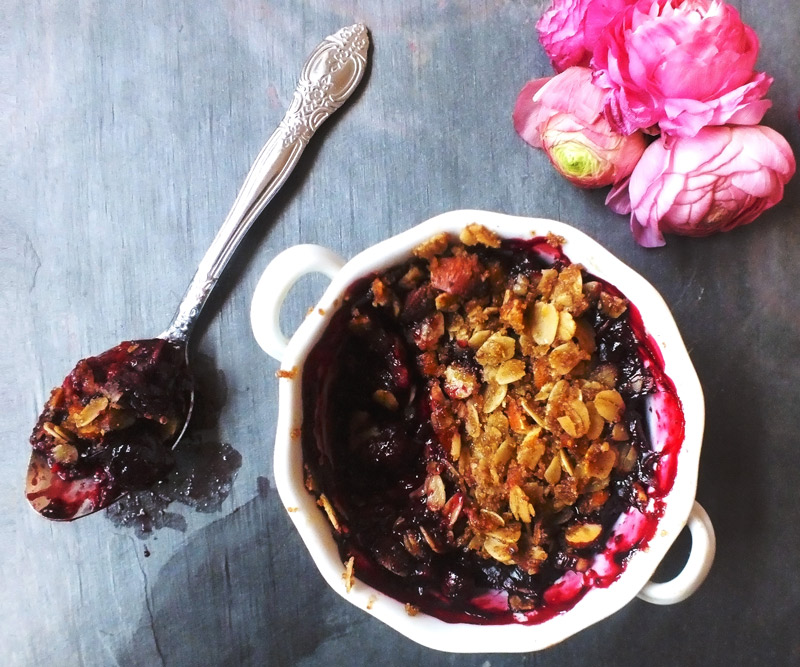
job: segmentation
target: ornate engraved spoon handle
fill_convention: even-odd
[[[346,101],[362,79],[366,66],[369,41],[367,28],[360,23],[341,29],[321,42],[310,55],[303,68],[289,108],[280,124],[257,156],[225,220],[202,260],[179,306],[172,323],[160,337],[177,341],[187,341],[202,308],[228,261],[250,227],[290,174],[317,128]]]

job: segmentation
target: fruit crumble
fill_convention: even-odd
[[[124,342],[97,356],[81,360],[60,386],[53,389],[30,438],[34,451],[43,457],[49,470],[46,482],[33,479],[33,492],[29,491],[28,498],[44,516],[54,519],[70,519],[85,502],[94,510],[108,505],[124,492],[146,488],[169,472],[172,465],[171,444],[184,424],[189,410],[191,387],[183,346],[161,339]],[[81,480],[85,483],[62,484]]]
[[[445,620],[490,623],[526,620],[536,623],[572,604],[592,585],[610,584],[608,576],[587,579],[576,594],[560,600],[555,593],[570,573],[591,574],[595,556],[605,549],[619,517],[628,510],[656,513],[654,476],[659,456],[652,448],[645,415],[647,394],[672,388],[648,343],[636,311],[618,290],[567,259],[557,237],[504,241],[480,225],[469,225],[457,239],[443,233],[418,246],[409,261],[355,282],[307,360],[303,375],[304,418],[302,436],[307,485],[330,522],[349,573],[409,605]],[[615,565],[620,572],[629,553],[646,541],[639,539],[616,550]]]

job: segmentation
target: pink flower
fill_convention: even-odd
[[[602,29],[624,8],[635,3],[638,0],[554,0],[536,24],[540,41],[556,72],[560,72],[572,66],[588,66],[592,55],[592,46],[596,41]]]
[[[608,90],[607,113],[613,125],[620,131],[626,133],[658,124],[664,133],[680,136],[694,136],[705,125],[741,124],[746,125],[759,123],[771,103],[763,98],[773,80],[765,74],[753,71],[760,46],[755,32],[742,22],[736,9],[718,0],[641,0],[617,15],[600,35],[593,51],[592,66],[596,69],[595,83]]]
[[[520,93],[513,114],[515,129],[529,143],[535,147],[544,149],[556,169],[567,179],[580,187],[600,187],[617,183],[628,176],[645,150],[645,140],[641,131],[625,136],[613,130],[604,116],[604,92],[592,83],[592,72],[588,68],[572,67],[554,77],[534,80],[528,83]]]
[[[680,137],[667,141],[663,136],[648,147],[632,174],[628,186],[632,231],[637,241],[645,247],[664,246],[663,232],[702,237],[718,231],[726,231],[751,222],[782,199],[785,185],[795,172],[796,164],[791,148],[782,135],[766,126],[724,126],[702,128],[695,137]],[[615,211],[622,212],[625,207],[620,204],[620,193],[618,189],[608,197],[616,199]]]

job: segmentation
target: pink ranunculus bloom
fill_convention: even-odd
[[[749,223],[782,199],[785,185],[795,172],[796,164],[791,148],[785,138],[773,129],[759,126],[727,126],[702,128],[695,137],[660,138],[648,147],[632,173],[628,185],[632,232],[642,246],[651,247],[664,245],[664,232],[692,236],[703,236]]]
[[[540,41],[556,72],[561,72],[572,66],[588,66],[592,55],[592,47],[604,27],[623,9],[633,4],[638,0],[552,0],[550,6],[543,14],[536,25]]]
[[[759,45],[755,31],[742,22],[736,9],[720,0],[639,0],[636,4],[619,13],[599,36],[593,50],[592,66],[596,70],[594,82],[608,91],[606,112],[613,125],[625,133],[658,125],[663,133],[680,136],[694,136],[703,126],[730,124],[750,125],[759,123],[770,104],[764,97],[772,81],[765,73],[754,71]]]
[[[588,68],[572,67],[553,77],[531,81],[523,89],[518,98],[513,115],[515,129],[529,143],[535,147],[544,149],[556,169],[566,178],[580,187],[601,187],[618,183],[628,176],[645,150],[646,142],[641,131],[626,136],[613,130],[603,114],[604,104],[604,92],[592,83],[592,72]]]

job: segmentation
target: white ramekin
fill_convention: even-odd
[[[486,211],[463,210],[444,213],[369,248],[347,262],[329,250],[312,244],[290,247],[271,260],[255,289],[251,310],[251,323],[257,342],[270,355],[281,362],[282,376],[279,382],[279,409],[274,456],[275,480],[281,499],[325,580],[344,598],[413,640],[428,647],[449,652],[530,652],[548,647],[617,611],[636,596],[656,604],[673,604],[686,598],[698,588],[710,569],[715,554],[715,537],[709,518],[695,498],[700,453],[704,424],[704,404],[701,386],[670,311],[653,286],[584,233],[564,223],[546,219],[515,217]],[[685,415],[685,438],[679,454],[674,485],[664,500],[664,511],[648,547],[633,553],[620,577],[606,588],[592,588],[572,608],[537,625],[514,624],[482,625],[446,622],[422,613],[410,617],[404,604],[357,580],[348,593],[342,577],[344,569],[328,521],[304,485],[302,453],[299,432],[302,421],[301,387],[304,361],[339,305],[346,289],[358,278],[407,260],[415,246],[442,231],[455,234],[474,221],[507,238],[529,238],[553,233],[566,239],[562,248],[571,261],[582,264],[587,271],[618,287],[640,311],[645,328],[663,356],[665,371],[675,385]],[[331,285],[289,340],[280,330],[280,309],[289,289],[301,276],[319,272],[331,278]],[[680,531],[688,524],[693,544],[686,566],[673,580],[661,584],[648,581]]]

